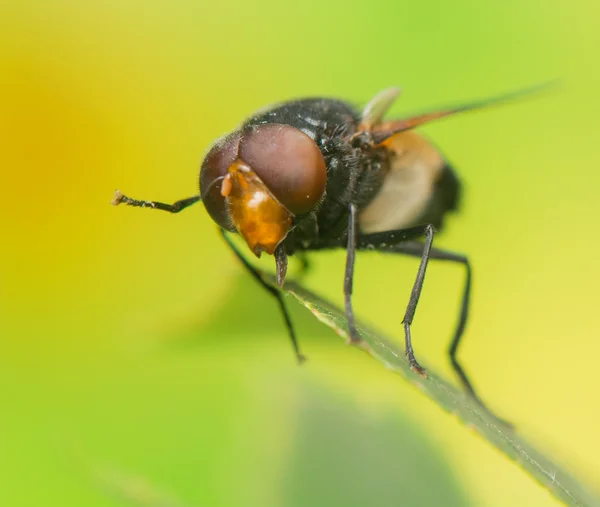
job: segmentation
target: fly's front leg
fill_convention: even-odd
[[[306,358],[301,354],[296,336],[292,322],[281,292],[276,288],[265,281],[261,272],[252,265],[240,252],[224,230],[219,229],[225,241],[236,256],[256,281],[260,283],[262,287],[275,297],[280,307],[294,350],[296,356],[299,363],[304,362]],[[282,284],[285,277],[285,273],[279,273],[279,265],[278,267],[278,280],[281,279]]]
[[[165,211],[172,213],[178,213],[197,202],[201,199],[200,195],[193,196],[188,198],[182,199],[172,204],[168,204],[156,201],[139,200],[131,198],[123,194],[118,190],[117,190],[111,203],[116,206],[120,204],[124,204],[135,207],[143,207]]]

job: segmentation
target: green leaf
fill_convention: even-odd
[[[359,331],[364,341],[360,346],[369,354],[388,368],[399,373],[444,409],[458,416],[460,420],[474,430],[508,457],[516,461],[532,477],[551,492],[555,497],[568,505],[579,506],[600,506],[600,500],[596,498],[573,476],[521,437],[518,433],[502,424],[473,399],[444,380],[433,371],[428,370],[428,377],[424,378],[411,370],[403,352],[379,333],[371,330],[359,324]],[[344,339],[348,338],[346,330],[346,320],[342,311],[293,282],[286,283],[286,290],[292,295],[319,320],[331,328]]]
[[[280,504],[286,507],[325,506],[361,507],[408,506],[429,506],[464,507],[472,504],[456,480],[457,474],[427,433],[401,412],[393,411],[381,411],[376,416],[336,393],[330,392],[322,385],[302,383],[298,393],[295,417],[298,421],[280,486],[284,494]]]

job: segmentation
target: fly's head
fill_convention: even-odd
[[[263,251],[271,255],[291,230],[295,216],[308,213],[320,202],[325,192],[327,177],[326,165],[322,154],[315,142],[302,131],[285,124],[261,124],[248,127],[229,135],[217,143],[208,153],[201,167],[200,184],[204,206],[211,217],[221,228],[233,232],[239,232],[252,252],[259,258]]]

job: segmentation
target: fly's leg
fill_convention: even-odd
[[[294,329],[291,320],[290,316],[284,301],[282,293],[277,289],[264,280],[263,276],[260,271],[253,266],[241,253],[223,229],[219,229],[225,241],[236,256],[256,281],[273,296],[274,296],[278,303],[286,325],[298,362],[301,363],[307,358],[301,354]]]
[[[166,211],[172,213],[178,213],[184,209],[199,201],[202,196],[198,195],[180,200],[172,204],[167,204],[156,201],[149,201],[133,199],[123,194],[117,190],[111,204],[115,205],[124,204],[135,207],[146,207]]]
[[[347,252],[344,283],[344,292],[345,310],[349,334],[349,343],[356,344],[360,342],[361,338],[356,326],[352,303],[353,280],[356,248],[356,221],[357,212],[355,204],[351,204],[349,210],[348,234],[347,247]]]
[[[465,282],[462,295],[459,317],[448,351],[452,367],[466,392],[488,412],[494,416],[498,421],[509,427],[513,425],[496,415],[489,409],[478,394],[458,358],[458,351],[468,320],[472,282],[472,269],[468,258],[462,254],[431,247],[428,254],[429,259],[456,263],[465,267]],[[361,236],[359,240],[359,249],[365,248],[368,244],[371,249],[385,252],[405,254],[409,256],[423,258],[426,248],[426,244],[420,242],[403,239],[409,236],[401,231],[392,231],[386,238],[386,233],[379,233]]]
[[[357,214],[355,205],[350,205],[349,216],[346,266],[344,288],[346,314],[351,342],[356,342],[360,340],[360,336],[356,327],[351,300],[353,285],[353,278],[356,249],[377,249],[379,245],[390,242],[404,241],[426,235],[426,242],[416,279],[414,283],[402,323],[405,331],[405,350],[411,369],[424,376],[425,370],[416,359],[412,345],[411,326],[422,289],[430,251],[433,239],[434,229],[432,225],[417,226],[409,229],[358,236],[356,228]]]

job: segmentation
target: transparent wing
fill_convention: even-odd
[[[371,130],[374,126],[380,122],[385,114],[389,109],[401,92],[400,88],[394,87],[383,90],[377,94],[363,109],[361,117],[361,122],[359,130]]]
[[[535,93],[547,88],[556,83],[546,83],[529,88],[515,91],[502,95],[452,107],[444,108],[403,119],[380,123],[372,127],[373,139],[376,144],[380,143],[397,133],[411,129],[437,119],[440,119],[458,113],[473,110],[480,109],[510,101]],[[376,97],[372,102],[373,102],[378,98]]]

